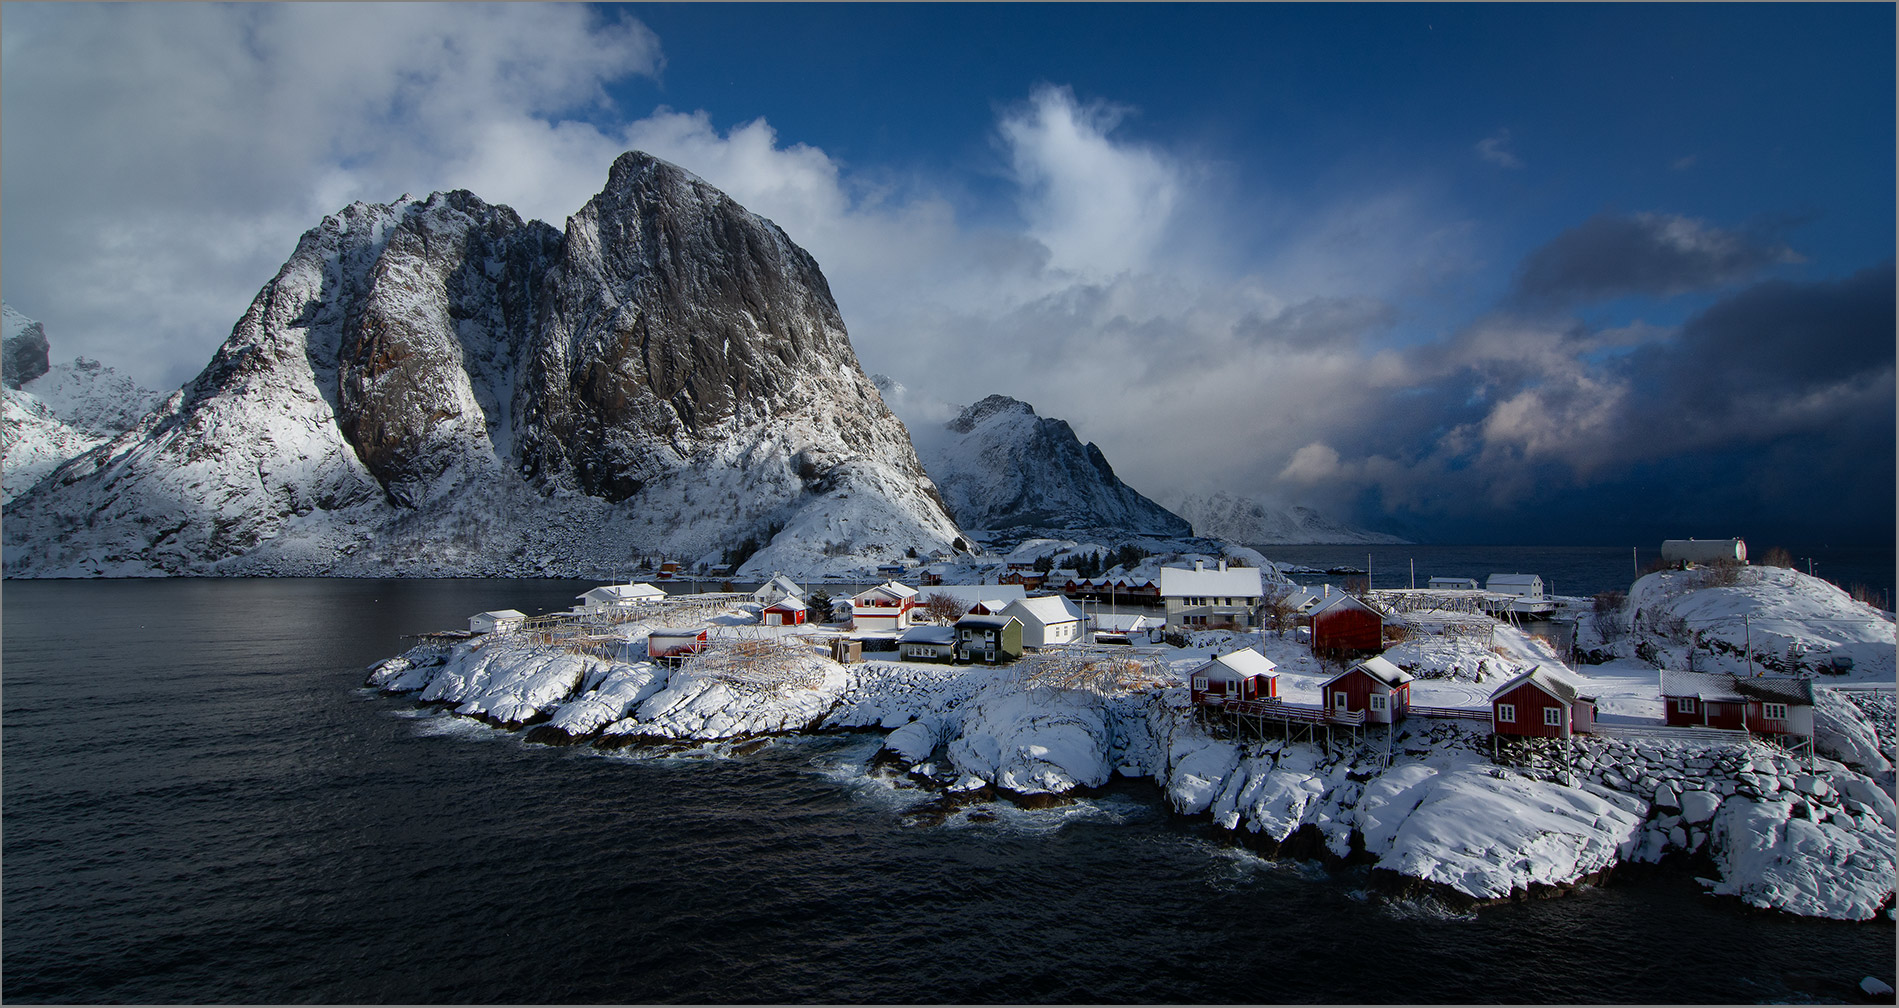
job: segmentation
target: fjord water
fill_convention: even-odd
[[[1621,879],[1568,897],[1461,913],[1375,893],[1365,873],[1265,860],[1227,845],[1198,823],[1169,817],[1150,785],[1128,781],[1081,803],[1034,812],[997,804],[943,818],[922,807],[929,797],[866,776],[876,734],[778,739],[752,752],[657,755],[546,747],[360,687],[367,663],[402,651],[406,634],[460,625],[473,611],[560,609],[590,582],[309,580],[7,581],[0,604],[4,619],[0,997],[13,1002],[1167,1001],[1171,1002],[1732,1001],[1855,999],[1861,976],[1893,977],[1892,924],[1839,924],[1750,911],[1673,874]]]

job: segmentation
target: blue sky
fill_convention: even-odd
[[[1299,504],[1433,541],[1647,542],[1661,534],[1890,543],[1893,533],[1894,8],[1889,5],[501,5],[8,5],[0,8],[0,284],[10,305],[45,322],[56,354],[89,353],[165,386],[193,376],[305,229],[346,203],[460,187],[558,225],[599,187],[614,154],[638,146],[689,168],[781,225],[823,265],[865,367],[904,384],[891,403],[921,439],[954,405],[1005,392],[1069,421],[1150,497],[1216,490]]]

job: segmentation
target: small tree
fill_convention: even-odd
[[[930,619],[940,623],[953,623],[968,613],[969,607],[961,600],[944,592],[937,592],[925,597],[920,606]]]
[[[1033,569],[1038,573],[1046,575],[1053,569],[1054,562],[1053,555],[1051,554],[1037,558],[1033,563]]]
[[[820,588],[812,592],[805,601],[809,615],[818,621],[827,623],[832,621],[832,615],[833,601],[829,593]]]
[[[1295,589],[1290,586],[1284,586],[1263,600],[1265,618],[1270,620],[1275,631],[1282,633],[1296,626],[1297,609],[1292,600]]]

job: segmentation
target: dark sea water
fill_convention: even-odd
[[[1893,925],[1822,922],[1751,911],[1673,875],[1618,880],[1565,898],[1461,913],[1375,893],[1364,874],[1265,860],[1222,843],[1201,824],[1169,817],[1149,785],[1128,781],[1101,798],[1042,812],[997,806],[943,820],[916,811],[925,796],[865,776],[878,737],[854,734],[779,740],[745,756],[657,756],[549,748],[360,688],[366,664],[404,649],[403,634],[462,625],[468,613],[508,606],[531,612],[561,607],[588,582],[338,580],[5,582],[0,805],[0,996],[11,1002],[745,1002],[749,1001],[1578,1002],[1855,1001],[1861,976],[1894,977]]]

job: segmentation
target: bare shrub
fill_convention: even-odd
[[[1759,565],[1764,566],[1790,568],[1794,568],[1794,559],[1789,551],[1781,547],[1776,546],[1768,549],[1760,558]]]
[[[1593,623],[1598,634],[1604,641],[1613,641],[1621,635],[1622,629],[1619,615],[1626,602],[1626,593],[1620,590],[1611,590],[1596,594],[1593,598]]]
[[[921,608],[930,620],[940,623],[953,623],[966,614],[970,607],[963,601],[947,593],[937,592],[922,599]]]
[[[1744,565],[1737,561],[1729,558],[1708,563],[1698,568],[1700,584],[1704,587],[1724,587],[1735,586],[1741,582]]]

